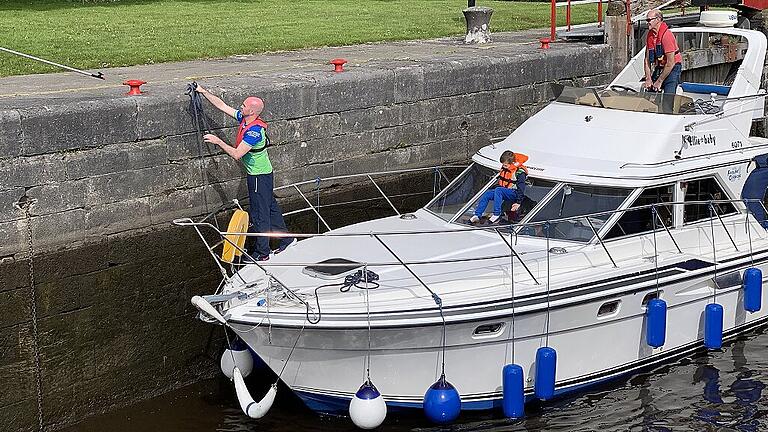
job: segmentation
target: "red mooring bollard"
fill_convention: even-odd
[[[550,47],[549,45],[551,41],[550,40],[549,38],[541,38],[540,41],[541,44],[540,49],[549,49]]]
[[[330,63],[334,65],[334,72],[342,72],[344,71],[343,66],[348,61],[346,59],[340,58],[335,58],[330,61]]]
[[[134,79],[130,80],[128,80],[123,82],[124,85],[128,85],[131,89],[125,94],[128,95],[141,95],[142,91],[140,90],[140,86],[147,83],[145,81]]]

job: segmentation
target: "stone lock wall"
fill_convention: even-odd
[[[213,291],[220,278],[194,231],[170,226],[172,218],[197,216],[232,198],[247,196],[242,169],[227,156],[207,145],[200,151],[183,85],[156,86],[145,96],[128,98],[115,91],[94,90],[0,99],[0,310],[0,430],[34,430],[38,421],[32,309],[36,307],[43,422],[49,428],[69,424],[83,417],[169,390],[217,372],[221,330],[197,321],[188,298]],[[579,85],[607,83],[611,57],[608,47],[575,44],[544,51],[532,47],[497,51],[470,50],[420,61],[370,62],[340,74],[308,70],[239,75],[206,79],[204,85],[235,107],[246,95],[259,94],[266,102],[272,147],[269,151],[278,185],[316,177],[462,162],[495,137],[504,137],[551,98],[549,82],[572,81]],[[212,127],[231,142],[235,124],[206,106]],[[13,205],[20,200],[35,200],[28,216]],[[30,274],[28,228],[32,228],[33,270]]]

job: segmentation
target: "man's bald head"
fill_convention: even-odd
[[[259,116],[264,108],[264,104],[263,100],[257,97],[252,96],[245,99],[242,105],[242,111],[243,115],[248,116],[252,115]]]

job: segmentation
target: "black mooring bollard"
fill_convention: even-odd
[[[465,43],[469,44],[476,43],[486,43],[491,42],[491,35],[489,25],[493,9],[486,7],[469,7],[463,11],[467,25],[467,33],[465,37]],[[471,4],[475,2],[470,0]]]
[[[468,0],[468,6],[467,6],[468,8],[473,7],[477,6],[476,5],[476,4],[475,0]]]

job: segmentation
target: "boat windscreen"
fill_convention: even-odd
[[[637,92],[631,88],[616,86],[598,91],[591,88],[578,88],[555,85],[554,92],[557,102],[626,111],[671,114],[700,114],[708,112],[708,107],[702,106],[702,102],[694,102],[692,98],[680,95],[641,91]]]
[[[473,163],[434,199],[429,205],[425,208],[446,221],[450,221],[456,213],[466,206],[466,205],[497,173],[491,169],[475,163]]]
[[[598,232],[612,214],[606,213],[589,216],[589,220],[583,215],[614,211],[625,201],[633,189],[596,186],[563,184],[557,193],[542,207],[538,210],[528,222],[531,223],[568,218],[558,222],[552,222],[549,228],[549,238],[580,242],[589,242],[594,236],[592,225]],[[521,228],[518,234],[545,238],[547,234],[543,224],[534,226],[528,226]]]
[[[535,208],[538,204],[558,183],[555,182],[527,176],[523,196],[519,206],[513,211],[513,205],[518,201],[508,197],[502,197],[500,205],[500,217],[497,224],[505,225],[517,223]],[[494,192],[497,188],[496,173],[492,173],[493,181],[482,183],[483,193],[478,195],[479,188],[469,197],[474,199],[468,207],[464,202],[457,210],[463,209],[462,214],[458,215],[456,222],[463,224],[477,226],[496,226],[487,219],[495,213],[495,196]],[[477,223],[472,223],[471,218],[478,213],[483,216]],[[481,201],[485,201],[485,207],[479,211],[476,210]],[[490,194],[488,198],[483,199],[484,194]],[[490,180],[491,176],[486,178]]]

